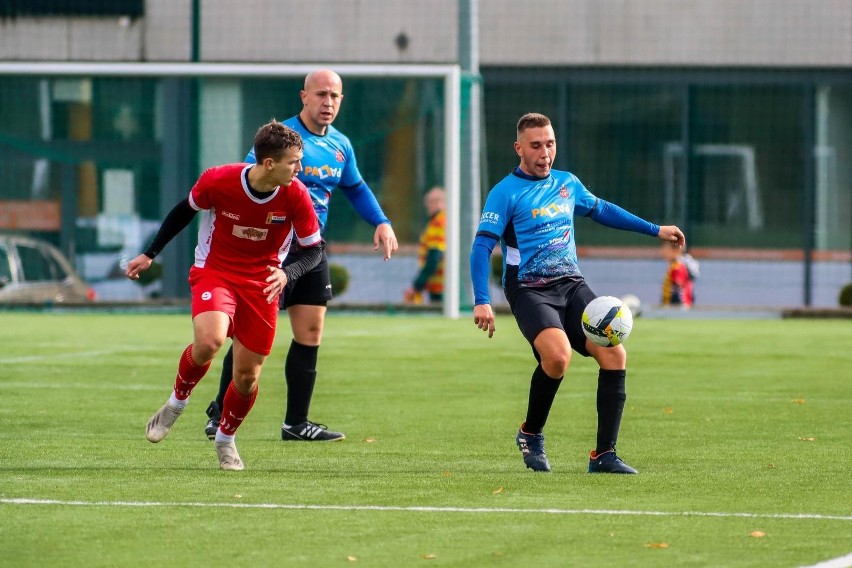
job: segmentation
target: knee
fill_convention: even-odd
[[[602,348],[595,354],[595,358],[599,365],[602,369],[617,370],[626,368],[627,355],[626,351],[622,345],[610,348]]]
[[[312,326],[302,331],[301,338],[300,336],[301,341],[297,340],[300,344],[311,346],[317,346],[321,343],[322,330],[322,326]]]
[[[234,385],[238,392],[245,395],[249,394],[256,389],[259,377],[258,373],[250,372],[240,372],[238,369],[233,378]]]
[[[571,352],[569,351],[560,350],[554,352],[542,355],[541,364],[542,368],[547,375],[553,378],[560,378],[565,374],[569,366],[571,358]]]
[[[198,363],[200,359],[207,361],[212,360],[224,344],[225,338],[211,336],[207,337],[202,337],[195,340],[193,348],[193,357],[196,361]]]

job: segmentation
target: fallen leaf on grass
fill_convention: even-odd
[[[350,555],[346,557],[347,561],[354,562],[355,562],[359,559],[357,557],[353,555]]]
[[[435,559],[437,555],[433,554],[425,554],[420,557],[427,560]]]
[[[664,413],[669,414],[673,413],[673,408],[671,407],[665,407],[663,410]]]
[[[450,471],[443,471],[442,473],[442,477],[452,477],[453,475],[454,474]]]
[[[761,538],[766,536],[766,533],[762,531],[753,531],[748,535],[751,537],[757,538]]]
[[[366,438],[365,437],[364,442],[368,443],[372,443],[376,442],[376,438]]]
[[[770,468],[774,468],[776,467],[774,463],[769,463],[768,466]]]
[[[802,441],[814,441],[817,439],[814,437],[799,437],[798,439]]]
[[[501,486],[492,491],[492,494],[499,494],[503,492],[504,488]]]
[[[650,548],[665,549],[669,547],[669,544],[660,542],[661,543],[647,543],[643,546]]]
[[[805,404],[807,400],[803,399],[793,399],[792,402],[798,404]]]

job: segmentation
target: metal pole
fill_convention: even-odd
[[[446,237],[447,245],[445,255],[444,291],[443,312],[446,317],[454,319],[459,318],[459,306],[461,277],[459,273],[462,265],[460,253],[460,211],[461,193],[460,158],[461,154],[460,133],[460,72],[456,66],[446,77],[444,83],[445,114],[444,121],[446,136],[444,162],[444,180],[447,197],[446,222]]]
[[[465,167],[461,172],[460,215],[461,224],[457,246],[460,250],[460,260],[468,258],[481,210],[481,145],[480,141],[481,125],[481,94],[479,62],[479,23],[478,0],[460,0],[458,14],[458,58],[462,73],[462,91],[461,154],[465,160]],[[459,270],[461,294],[460,303],[467,307],[472,305],[472,285],[467,261],[459,263],[466,268]]]
[[[803,258],[803,302],[805,306],[811,306],[813,298],[813,254],[815,246],[816,227],[815,226],[816,175],[815,160],[816,136],[815,117],[816,101],[814,85],[805,85],[805,92],[803,104],[803,172],[804,178],[803,189],[804,207],[803,211],[804,223]]]
[[[681,229],[687,237],[687,243],[690,243],[689,228],[689,203],[690,189],[693,185],[694,172],[691,166],[691,158],[693,145],[692,136],[692,124],[694,116],[693,108],[692,86],[685,84],[682,90],[681,134],[682,142],[682,173],[680,183],[680,201],[679,218],[675,221],[680,224]]]

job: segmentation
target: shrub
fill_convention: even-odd
[[[139,273],[139,278],[135,282],[141,286],[146,286],[161,278],[163,271],[163,265],[157,262],[153,262],[148,269]]]
[[[838,301],[841,306],[852,307],[852,283],[849,283],[842,288],[840,292]]]
[[[332,263],[329,266],[331,284],[334,296],[340,296],[345,292],[348,287],[350,277],[349,272],[343,265]]]

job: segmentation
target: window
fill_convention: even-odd
[[[56,262],[51,262],[40,249],[34,247],[19,245],[17,249],[23,271],[23,276],[22,280],[28,282],[44,282],[54,280],[53,267]]]
[[[7,249],[4,247],[0,246],[0,287],[12,282],[13,278],[9,255]]]

